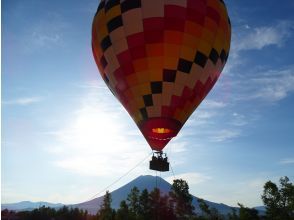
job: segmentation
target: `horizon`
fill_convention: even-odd
[[[166,182],[170,187],[172,186],[172,182],[167,181],[159,176],[147,175],[140,175],[134,179],[118,188],[111,191],[106,190],[112,195],[112,199],[116,198],[116,202],[112,200],[112,207],[114,206],[114,209],[119,208],[117,203],[117,199],[115,195],[119,195],[122,193],[130,193],[133,187],[137,187],[141,193],[143,189],[147,189],[149,193],[151,192],[150,185],[146,186],[148,187],[143,187],[134,183],[137,181],[142,181],[142,178],[144,178],[146,182],[146,177],[149,178],[146,183],[150,184],[150,179],[151,177],[154,182],[152,183],[155,185],[159,184],[152,189],[154,190],[157,186],[159,190],[163,189],[164,190],[160,192],[164,194],[166,189],[164,185],[163,187],[162,181]],[[92,202],[103,199],[106,193],[104,190],[104,194],[100,193],[93,197],[89,200],[83,201],[76,204],[66,204],[53,202],[41,201],[22,201],[15,203],[9,203],[3,204],[5,209],[10,205],[18,205],[24,203],[34,203],[32,204],[41,203],[47,203],[50,205],[47,207],[53,207],[57,205],[63,205],[71,207],[72,206],[76,206],[80,208],[78,209],[84,209],[79,207],[83,204],[91,203]],[[214,203],[214,205],[223,205],[227,206],[228,205],[226,204],[220,203],[216,203],[213,201],[209,201],[204,199],[205,202],[212,203]],[[201,198],[191,194],[196,199],[202,199],[204,198]],[[126,187],[130,188],[130,191],[126,192]],[[239,208],[236,206],[229,206],[227,207],[235,208]],[[259,206],[255,207],[250,207],[252,208],[256,208],[263,207],[265,206]],[[120,196],[121,199],[125,197],[121,196]],[[28,207],[26,208],[30,208],[32,207]],[[16,210],[20,209],[18,208],[19,209],[14,209]]]
[[[149,162],[151,149],[130,116],[111,93],[101,78],[92,55],[91,44],[91,30],[92,20],[98,6],[98,0],[73,1],[26,0],[25,4],[22,0],[3,0],[1,11],[2,26],[1,67],[2,76],[1,123],[1,203],[13,203],[21,201],[43,201],[55,203],[74,204],[87,200],[128,172],[137,164],[149,155],[139,166],[111,187],[111,191],[129,182],[140,175],[157,175],[168,181],[173,180],[173,172],[177,178],[182,178],[188,182],[192,195],[214,202],[234,206],[239,202],[251,208],[262,205],[261,195],[264,183],[269,180],[278,183],[280,177],[288,176],[293,183],[294,176],[294,133],[294,65],[293,61],[294,39],[294,2],[287,0],[282,4],[277,4],[275,0],[237,2],[233,0],[225,0],[232,25],[232,40],[230,54],[226,65],[218,81],[205,99],[190,117],[180,132],[164,149],[168,156],[173,171],[161,173],[149,170]]]

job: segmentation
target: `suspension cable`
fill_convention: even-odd
[[[171,163],[170,164],[170,165],[173,176],[174,179],[173,180],[177,179],[175,177],[175,176]]]
[[[131,172],[145,161],[152,153],[152,152],[150,153],[142,160],[129,170],[124,174],[117,179],[106,187],[91,197],[89,200],[85,201],[86,202],[87,202],[95,198],[102,193],[111,187],[118,182],[124,177],[126,176]]]

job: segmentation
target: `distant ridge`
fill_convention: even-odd
[[[10,210],[20,211],[25,210],[31,210],[44,206],[54,208],[59,208],[65,205],[61,204],[62,203],[50,203],[41,201],[39,202],[23,201],[21,202],[15,203],[1,204],[1,210],[7,209]]]

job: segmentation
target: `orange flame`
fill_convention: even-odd
[[[172,132],[172,130],[165,128],[153,128],[152,131],[153,133],[162,134],[167,134]]]

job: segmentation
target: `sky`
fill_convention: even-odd
[[[151,149],[128,114],[108,89],[101,78],[93,58],[91,48],[91,23],[98,5],[98,0],[73,1],[69,0],[2,0],[1,19],[2,30],[1,51],[2,95],[1,130],[1,203],[9,203],[23,201],[43,201],[70,204],[86,201],[122,176],[135,166],[139,164],[132,172],[110,187],[110,191],[116,189],[140,175],[157,175],[171,182],[174,177],[172,172],[161,173],[149,170],[148,165]],[[264,183],[269,180],[277,183],[280,177],[288,176],[293,183],[294,177],[294,65],[293,59],[294,43],[294,2],[290,0],[277,1],[273,0],[225,0],[232,23],[232,41],[230,55],[226,66],[219,80],[206,98],[189,119],[178,135],[165,148],[176,178],[183,178],[187,180],[192,194],[210,201],[236,206],[238,202],[250,207],[262,205],[261,196]]]

